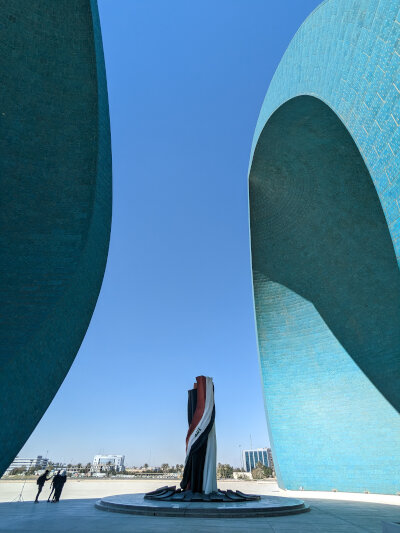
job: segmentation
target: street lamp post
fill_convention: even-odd
[[[243,445],[239,445],[240,455],[240,462],[242,470],[244,470],[243,458],[242,449],[241,450],[242,446]]]

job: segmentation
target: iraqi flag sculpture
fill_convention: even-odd
[[[203,376],[197,376],[193,389],[188,391],[188,421],[189,427],[186,439],[186,456],[183,477],[180,485],[183,490],[190,490],[195,493],[201,493],[208,494],[217,492],[216,451],[215,413],[214,392],[214,387],[212,378]]]
[[[174,486],[164,486],[144,495],[145,499],[164,501],[185,502],[189,501],[215,503],[229,503],[243,501],[259,500],[261,496],[245,494],[240,491],[224,490],[217,489],[216,456],[215,409],[214,398],[214,387],[212,377],[198,376],[192,390],[188,390],[188,421],[189,427],[186,439],[186,458],[182,480],[178,489]]]

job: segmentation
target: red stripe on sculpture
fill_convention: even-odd
[[[187,449],[188,442],[191,435],[200,421],[203,415],[205,406],[206,398],[206,380],[205,376],[196,376],[197,386],[197,402],[196,409],[194,413],[193,418],[187,433],[186,442],[186,447]]]

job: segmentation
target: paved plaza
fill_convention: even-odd
[[[299,515],[267,518],[235,519],[165,518],[127,515],[106,512],[95,509],[94,504],[96,500],[107,495],[146,492],[168,483],[164,480],[68,480],[59,504],[46,504],[50,484],[45,485],[40,504],[33,503],[36,492],[36,485],[34,481],[27,481],[23,491],[24,502],[12,502],[17,498],[22,487],[22,482],[2,480],[0,484],[0,532],[22,531],[45,532],[149,532],[176,532],[180,533],[215,532],[259,532],[292,533],[358,533],[363,532],[382,533],[382,521],[400,522],[400,496],[384,496],[380,495],[281,491],[274,482],[220,482],[219,487],[225,489],[241,490],[245,492],[266,495],[276,495],[302,498],[311,506],[311,512]]]

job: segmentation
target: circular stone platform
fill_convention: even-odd
[[[97,509],[106,511],[139,515],[156,516],[215,518],[243,518],[277,516],[301,513],[309,511],[309,507],[301,500],[291,498],[272,496],[263,496],[257,501],[235,502],[174,502],[149,500],[144,498],[145,494],[141,493],[110,496],[97,501],[95,505]]]

